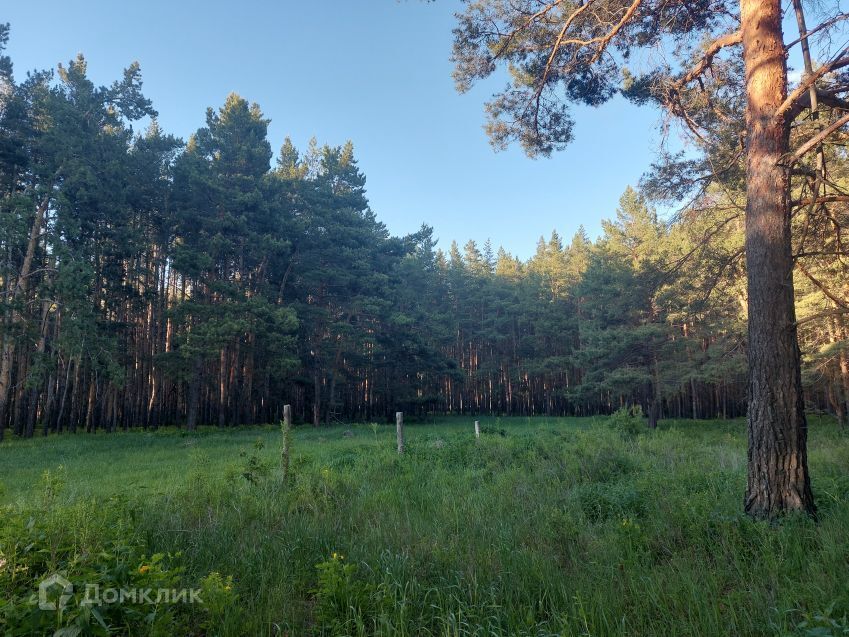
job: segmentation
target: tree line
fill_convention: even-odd
[[[404,237],[391,237],[369,206],[352,146],[311,146],[301,153],[287,140],[274,159],[267,135],[268,122],[257,105],[231,94],[186,143],[160,130],[152,104],[142,95],[140,69],[134,64],[111,87],[94,86],[81,56],[56,72],[40,72],[15,83],[10,61],[4,57],[0,150],[3,316],[0,364],[0,423],[20,437],[49,432],[208,424],[224,426],[279,420],[284,402],[292,404],[299,419],[316,424],[352,419],[381,421],[400,409],[411,414],[591,415],[640,404],[653,426],[660,417],[736,417],[746,412],[746,301],[741,200],[720,189],[707,192],[675,222],[662,222],[641,193],[629,188],[596,242],[581,231],[566,243],[554,232],[525,263],[488,242],[438,249],[431,227]],[[844,315],[827,313],[802,329],[809,404],[847,419],[849,391]],[[836,303],[814,283],[799,290],[799,307],[822,312]],[[825,267],[811,281],[839,279],[839,269]],[[148,124],[137,134],[133,126],[146,117]]]

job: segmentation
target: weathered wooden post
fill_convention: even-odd
[[[480,424],[478,420],[475,420],[474,423],[475,436],[477,440],[478,439],[480,438]]]
[[[282,453],[283,471],[283,476],[284,480],[288,477],[290,460],[291,435],[292,415],[291,405],[284,405],[283,414],[282,432],[283,434],[283,449]]]
[[[397,450],[399,454],[403,454],[404,452],[403,412],[399,411],[396,414],[396,423],[397,445]]]

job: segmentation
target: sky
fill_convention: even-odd
[[[393,235],[415,232],[423,223],[433,226],[441,248],[447,249],[453,239],[461,245],[471,238],[481,245],[487,239],[524,259],[532,255],[539,237],[557,230],[567,241],[582,224],[593,239],[601,232],[600,220],[614,215],[620,195],[628,185],[636,185],[656,154],[660,141],[660,113],[616,100],[600,107],[575,109],[575,142],[549,159],[528,159],[517,146],[496,154],[483,131],[485,100],[504,81],[487,83],[462,96],[455,91],[450,58],[455,12],[461,9],[460,0],[438,0],[434,4],[410,0],[239,1],[149,0],[145,3],[95,0],[0,0],[0,21],[12,23],[9,53],[19,80],[29,70],[52,68],[84,53],[90,78],[97,84],[111,84],[132,61],[140,62],[145,92],[159,112],[159,122],[167,132],[186,138],[204,123],[206,107],[220,107],[231,91],[259,104],[270,123],[269,137],[276,152],[287,135],[303,150],[311,137],[334,146],[352,139],[360,168],[366,176],[370,205]]]

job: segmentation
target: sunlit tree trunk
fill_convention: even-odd
[[[771,517],[786,511],[796,510],[811,513],[815,510],[808,471],[806,446],[807,426],[804,410],[795,314],[790,227],[789,171],[781,162],[789,147],[789,122],[775,115],[787,94],[787,70],[781,23],[782,13],[779,0],[741,0],[741,24],[746,76],[747,198],[745,241],[747,258],[749,327],[748,335],[749,389],[748,426],[748,477],[745,504],[746,512],[757,517]]]

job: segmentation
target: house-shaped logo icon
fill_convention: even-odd
[[[50,576],[43,580],[39,585],[39,608],[43,610],[64,610],[67,606],[73,594],[73,584],[67,579],[58,573]]]

